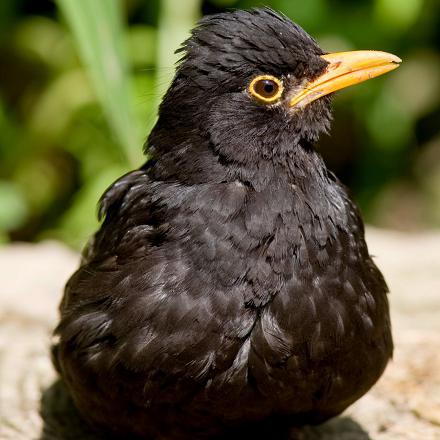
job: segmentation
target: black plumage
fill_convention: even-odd
[[[288,438],[290,430],[308,423],[319,423],[338,414],[361,396],[377,381],[393,351],[385,281],[367,251],[362,221],[345,188],[327,168],[313,146],[320,133],[328,130],[331,116],[329,95],[297,109],[286,104],[290,95],[321,74],[328,67],[316,42],[288,19],[266,8],[204,17],[182,48],[183,58],[161,105],[159,119],[146,144],[151,158],[143,167],[120,178],[104,194],[99,205],[103,224],[85,250],[80,269],[69,279],[61,306],[61,319],[56,331],[59,341],[54,348],[54,361],[82,416],[98,430],[125,438],[163,439],[246,438]],[[278,103],[266,106],[249,95],[248,85],[257,75],[272,75],[283,80],[284,94]]]

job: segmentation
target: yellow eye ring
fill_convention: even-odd
[[[259,75],[252,80],[248,88],[249,93],[259,101],[265,104],[272,104],[279,100],[282,95],[283,91],[283,85],[281,80],[271,75]]]

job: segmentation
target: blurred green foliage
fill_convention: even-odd
[[[173,74],[176,57],[174,51],[201,15],[236,8],[260,6],[260,2],[248,0],[58,0],[1,0],[0,5],[0,243],[12,240],[36,240],[49,237],[60,239],[76,247],[80,247],[98,225],[94,213],[97,200],[106,187],[123,172],[142,164],[142,144],[155,121],[158,103]],[[283,12],[311,33],[326,51],[369,49],[385,50],[399,55],[405,63],[391,74],[340,93],[335,100],[335,119],[331,138],[324,136],[319,146],[328,164],[354,192],[368,220],[379,225],[404,229],[440,226],[440,3],[436,0],[266,0],[262,3]]]

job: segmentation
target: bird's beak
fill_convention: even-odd
[[[398,67],[402,60],[396,56],[389,53],[378,51],[352,51],[348,52],[343,52],[327,54],[320,56],[329,63],[324,73],[311,82],[307,83],[290,99],[290,107],[303,106],[321,97],[338,90],[364,81],[386,73]]]

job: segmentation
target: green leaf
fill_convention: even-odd
[[[97,194],[102,194],[109,185],[124,173],[124,168],[117,165],[111,168],[107,168],[93,178],[88,180],[85,186],[76,193],[71,205],[64,215],[61,219],[55,230],[44,232],[39,238],[44,239],[48,237],[54,237],[61,240],[73,247],[79,249],[83,247],[91,235],[98,229],[99,225],[97,217]]]
[[[399,0],[376,0],[375,4],[376,8],[376,15],[379,21],[383,23],[387,27],[399,30],[408,28],[416,22],[424,5],[424,0],[407,0],[403,1]]]
[[[82,61],[86,66],[99,100],[103,108],[110,126],[123,148],[127,161],[133,165],[138,164],[141,157],[142,136],[140,134],[140,121],[136,120],[130,84],[127,52],[125,44],[122,14],[121,6],[122,2],[114,0],[56,0],[58,6],[63,13],[72,31]]]
[[[23,194],[20,190],[14,183],[0,180],[0,235],[5,235],[5,232],[12,230],[22,225],[28,213],[28,208]]]
[[[199,17],[201,6],[201,0],[187,0],[184,2],[177,2],[174,0],[162,0],[161,4],[158,33],[157,68],[157,75],[156,79],[157,91],[157,96],[161,96],[167,89],[174,74],[174,65],[183,54],[175,54],[175,52],[180,46],[190,35],[190,29],[194,26],[196,21]]]

